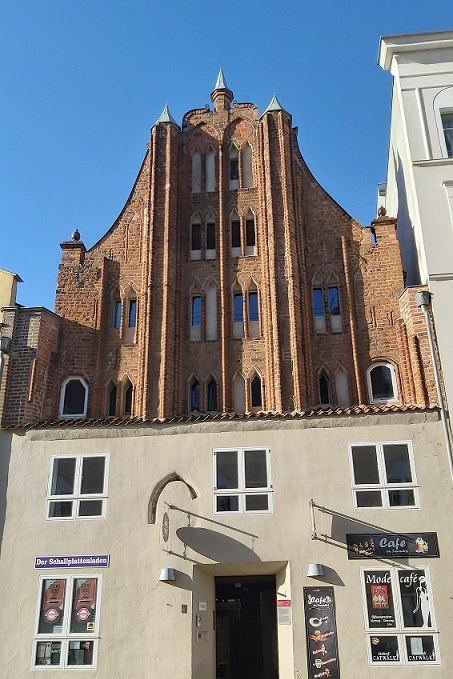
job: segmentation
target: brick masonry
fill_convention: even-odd
[[[230,90],[216,90],[212,95],[215,110],[195,109],[184,115],[182,128],[168,121],[152,127],[147,152],[134,186],[121,214],[102,239],[87,251],[82,241],[63,242],[54,314],[45,310],[10,309],[4,316],[16,347],[4,366],[6,375],[0,400],[2,425],[56,418],[58,412],[61,384],[68,376],[81,376],[89,385],[88,417],[104,417],[108,410],[108,388],[117,384],[116,416],[124,414],[124,388],[133,383],[132,414],[142,418],[172,416],[188,412],[190,380],[197,379],[202,387],[201,410],[206,409],[204,386],[213,376],[218,386],[218,411],[233,411],[233,377],[240,373],[246,384],[245,409],[251,410],[250,382],[256,373],[262,378],[263,410],[294,411],[319,405],[319,376],[322,372],[330,379],[332,405],[336,405],[335,374],[340,368],[346,372],[351,405],[369,403],[365,372],[374,361],[389,361],[396,369],[399,405],[426,405],[436,403],[433,373],[422,314],[414,302],[415,289],[405,289],[395,221],[384,216],[374,221],[370,230],[357,223],[315,182],[300,153],[289,113],[279,109],[260,116],[254,104],[233,103]],[[260,336],[250,337],[245,323],[243,339],[233,339],[232,289],[236,282],[244,292],[245,312],[248,286],[256,285],[259,296]],[[190,301],[193,290],[204,298],[208,285],[215,285],[217,297],[217,340],[205,340],[205,306],[200,340],[190,340]],[[312,298],[312,287],[339,287],[342,331],[334,333],[325,298],[325,333],[315,333]],[[216,222],[216,258],[195,260],[190,259],[190,222],[194,213]],[[243,249],[245,216],[250,210],[255,214],[256,255],[232,257],[230,221],[233,212],[240,216]],[[204,158],[209,149],[215,152],[216,191],[192,193],[192,154],[197,151]],[[246,143],[252,147],[253,187],[229,189],[229,149],[233,143],[239,150],[239,174],[243,176],[242,153]],[[136,328],[127,328],[128,300],[137,299]],[[114,300],[123,302],[120,328],[113,327]],[[202,188],[206,180],[206,167],[202,164]]]

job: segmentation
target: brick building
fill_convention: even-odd
[[[152,129],[147,152],[129,199],[117,220],[101,240],[87,251],[77,232],[71,241],[62,243],[54,316],[37,319],[40,313],[11,309],[5,331],[20,333],[20,326],[40,325],[36,356],[17,354],[17,360],[30,377],[14,374],[13,357],[7,387],[12,394],[2,422],[14,424],[60,416],[98,418],[107,416],[168,417],[194,412],[298,411],[319,406],[346,406],[385,402],[420,406],[436,402],[422,318],[413,302],[414,289],[405,290],[395,221],[382,216],[366,229],[356,222],[318,185],[302,159],[290,117],[275,98],[261,117],[255,105],[236,103],[221,73],[211,96],[215,109],[195,109],[185,114],[181,129],[166,109]]]
[[[0,388],[0,606],[1,665],[6,676],[21,679],[32,676],[78,678],[82,669],[96,679],[189,679],[340,679],[367,676],[378,666],[380,679],[404,677],[411,666],[419,679],[451,676],[453,655],[443,635],[450,629],[451,602],[446,574],[452,559],[448,457],[439,412],[427,328],[414,296],[421,287],[405,287],[395,221],[382,212],[367,229],[351,218],[316,182],[301,156],[291,118],[275,97],[262,116],[252,103],[236,103],[221,71],[208,107],[188,111],[179,127],[166,108],[152,129],[145,157],[125,208],[103,238],[87,251],[78,231],[62,247],[55,311],[8,304],[3,309],[2,337],[8,339]]]

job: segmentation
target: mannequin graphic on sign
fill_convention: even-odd
[[[430,618],[431,614],[430,609],[429,596],[427,590],[427,585],[426,578],[422,575],[419,579],[419,584],[416,589],[417,601],[417,605],[413,612],[416,613],[419,609],[422,615],[423,625],[424,628],[431,627],[431,622]]]

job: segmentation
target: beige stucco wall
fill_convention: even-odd
[[[6,496],[7,517],[0,561],[0,634],[2,653],[0,676],[22,679],[34,675],[31,664],[40,571],[33,570],[36,555],[111,554],[110,568],[81,572],[102,574],[99,652],[97,670],[36,670],[43,679],[58,676],[74,679],[82,674],[99,679],[124,678],[215,679],[215,634],[212,623],[215,600],[214,576],[276,573],[279,597],[292,599],[292,626],[279,627],[279,679],[306,678],[306,648],[302,587],[333,584],[335,591],[341,676],[353,678],[378,674],[380,679],[417,675],[419,679],[450,677],[453,671],[453,651],[449,640],[452,615],[451,483],[441,429],[436,413],[412,413],[279,421],[274,419],[150,427],[39,429],[13,435]],[[437,531],[442,558],[407,561],[410,566],[429,565],[440,644],[441,666],[368,668],[360,574],[361,566],[376,567],[388,564],[377,561],[349,562],[344,547],[345,533],[365,531],[362,521],[377,529],[399,532]],[[412,440],[421,509],[354,510],[347,444],[353,442]],[[71,521],[45,521],[45,502],[51,455],[106,452],[110,459],[107,518]],[[270,446],[273,491],[273,514],[213,515],[212,449],[239,446]],[[156,482],[174,470],[196,489],[198,497],[192,501],[187,488],[179,481],[167,485],[159,500],[156,525],[147,524],[148,499]],[[310,498],[330,512],[316,511],[317,534],[324,538],[311,541]],[[323,563],[327,574],[322,581],[305,577],[309,562]],[[176,584],[159,583],[158,576],[163,566],[177,569]],[[170,514],[170,538],[165,544],[162,537],[161,523],[164,510]],[[191,546],[180,541],[176,530],[190,526],[192,530]],[[0,432],[0,455],[7,460],[9,445],[7,434]],[[199,600],[207,603],[199,629],[194,625]],[[57,569],[45,575],[77,574],[74,570]],[[197,631],[205,632],[198,641]],[[184,510],[169,509],[171,504]]]

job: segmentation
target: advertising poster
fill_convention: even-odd
[[[304,589],[304,597],[305,619],[307,642],[307,653],[308,679],[340,679],[335,611],[334,592],[332,587],[309,587]]]
[[[369,629],[396,628],[395,611],[393,597],[390,571],[376,570],[378,571],[365,571],[364,578],[367,605],[368,621]]]

